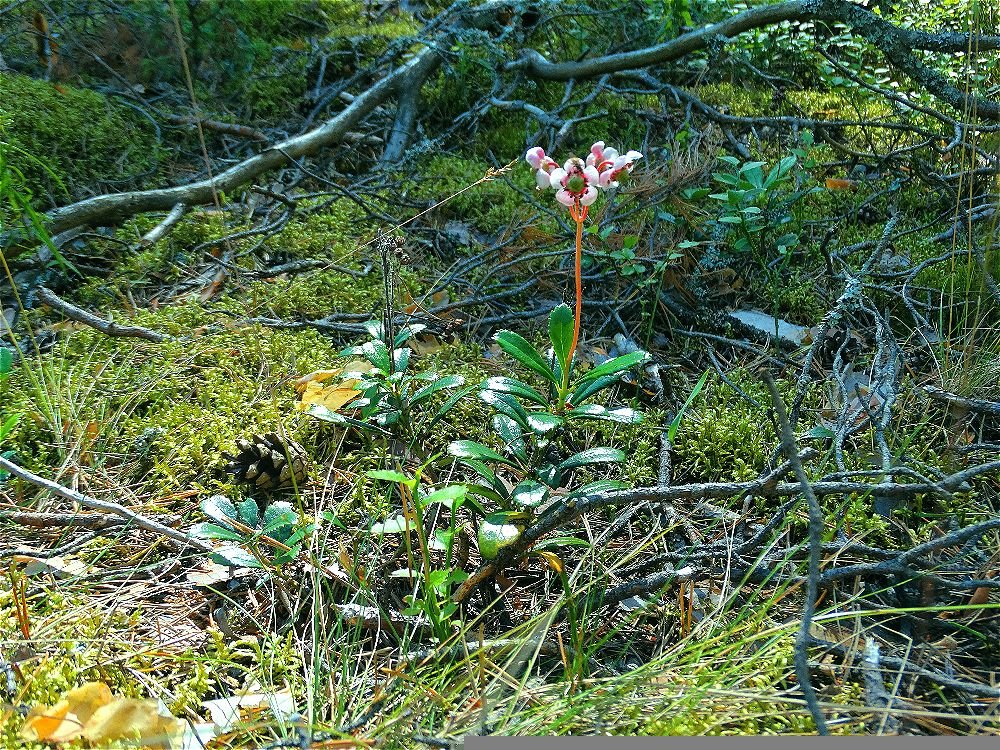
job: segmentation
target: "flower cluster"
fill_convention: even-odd
[[[527,151],[525,160],[536,172],[536,183],[539,190],[551,188],[556,190],[556,199],[566,207],[589,206],[596,200],[600,189],[616,187],[621,176],[630,172],[636,161],[643,155],[634,149],[621,156],[615,148],[605,146],[603,140],[593,144],[585,161],[573,156],[561,167],[538,146]]]

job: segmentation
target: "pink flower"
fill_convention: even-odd
[[[614,147],[607,147],[602,140],[593,144],[585,161],[575,157],[571,158],[561,167],[539,147],[530,148],[525,155],[526,162],[535,170],[536,185],[539,190],[550,187],[556,190],[556,200],[568,207],[580,206],[587,207],[594,203],[601,189],[617,187],[619,177],[630,172],[636,160],[643,157],[640,152],[632,150],[621,156]]]
[[[540,147],[536,147],[528,150],[525,157],[526,162],[536,171],[536,185],[538,190],[544,189],[550,186],[549,174],[558,166],[554,160],[544,154],[544,150]]]
[[[597,169],[578,158],[572,157],[566,161],[563,167],[554,169],[550,174],[550,186],[557,190],[556,199],[563,205],[572,206],[577,202],[584,206],[592,205],[597,198],[600,175]]]

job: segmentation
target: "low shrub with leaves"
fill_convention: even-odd
[[[593,420],[635,425],[643,420],[642,413],[629,407],[610,408],[592,401],[599,393],[617,384],[630,369],[645,362],[650,356],[642,350],[615,357],[574,378],[573,348],[574,316],[568,305],[559,305],[549,316],[549,336],[552,347],[546,360],[526,339],[511,331],[499,331],[494,338],[501,348],[542,379],[541,389],[512,377],[492,377],[480,386],[479,397],[494,410],[491,427],[503,445],[499,451],[472,440],[452,441],[448,452],[475,473],[479,480],[469,486],[469,492],[491,500],[500,509],[485,516],[479,532],[480,552],[486,558],[494,557],[500,548],[516,540],[524,523],[549,501],[555,492],[567,484],[574,470],[588,465],[622,463],[626,457],[620,449],[598,446],[567,454],[565,437],[570,426]],[[620,482],[603,480],[586,484],[569,492],[568,497],[622,487]]]
[[[346,370],[339,375],[339,382],[349,384],[359,395],[340,410],[333,410],[320,404],[311,406],[307,411],[313,416],[326,421],[353,426],[363,434],[400,439],[409,449],[419,444],[470,389],[464,388],[465,378],[456,374],[441,376],[432,371],[413,373],[408,372],[412,350],[403,344],[425,327],[417,324],[405,326],[393,336],[391,353],[384,324],[378,321],[369,321],[365,326],[371,338],[363,344],[343,349],[341,356],[361,357],[371,366],[358,370]],[[459,388],[442,403],[433,404],[433,395]]]
[[[313,530],[310,525],[302,524],[299,515],[288,502],[280,501],[268,504],[262,511],[254,499],[247,499],[237,503],[222,495],[213,495],[202,502],[201,509],[212,521],[197,524],[191,528],[191,535],[206,540],[220,540],[228,543],[219,547],[210,558],[220,564],[247,568],[274,569],[295,559],[302,547],[303,540]]]

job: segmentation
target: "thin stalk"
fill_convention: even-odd
[[[574,333],[567,366],[563,375],[563,394],[568,393],[571,366],[578,343],[582,317],[582,245],[583,227],[588,211],[588,207],[582,205],[577,200],[574,205],[570,207],[570,215],[576,223],[575,250],[575,302]]]

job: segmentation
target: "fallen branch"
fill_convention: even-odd
[[[33,473],[0,455],[0,469],[16,477],[49,491],[58,496],[84,507],[111,513],[124,519],[138,528],[153,532],[206,553],[215,553],[214,547],[181,531],[177,530],[132,511],[117,503],[99,500],[62,485]]]
[[[603,492],[568,500],[527,528],[516,543],[500,550],[495,560],[481,566],[456,590],[452,600],[462,602],[481,584],[504,568],[512,565],[528,553],[534,543],[557,528],[582,515],[603,508],[647,502],[651,504],[671,504],[680,500],[706,500],[749,496],[770,498],[798,496],[802,491],[801,483],[775,482],[770,476],[746,482],[718,483],[701,483],[666,487],[654,486]],[[891,482],[872,483],[849,481],[821,481],[810,484],[812,491],[817,497],[833,495],[859,495],[904,498],[922,494],[972,490],[969,481],[980,475],[1000,471],[1000,460],[968,468],[945,477],[936,482],[917,482],[906,484]]]
[[[68,318],[85,324],[109,336],[127,338],[138,338],[158,343],[170,340],[170,336],[140,326],[123,326],[95,315],[62,299],[48,288],[39,286],[37,293],[39,299],[51,307],[61,312]]]
[[[506,65],[508,69],[519,70],[532,77],[556,81],[589,78],[643,68],[669,62],[751,30],[787,21],[824,21],[849,25],[851,31],[873,43],[892,64],[931,93],[961,111],[975,111],[981,116],[1000,121],[1000,103],[985,98],[970,96],[949,83],[944,76],[924,66],[912,53],[914,49],[947,53],[967,53],[971,49],[982,51],[1000,49],[1000,36],[947,32],[931,33],[898,27],[880,18],[863,6],[842,0],[793,0],[783,3],[754,7],[718,23],[689,32],[662,44],[638,50],[592,58],[577,62],[553,63],[535,50],[524,50],[519,59]]]

